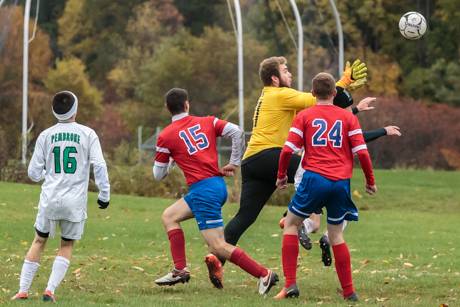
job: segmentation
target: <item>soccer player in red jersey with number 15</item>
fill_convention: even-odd
[[[153,171],[155,179],[160,180],[167,175],[170,164],[174,160],[184,173],[189,189],[188,194],[167,208],[163,212],[162,221],[169,238],[171,252],[174,263],[174,269],[169,273],[155,281],[159,285],[173,285],[180,282],[188,282],[190,274],[186,266],[185,247],[184,235],[180,223],[191,218],[195,218],[199,229],[208,246],[211,253],[205,259],[209,272],[210,280],[216,288],[222,288],[222,278],[223,272],[221,263],[218,258],[229,260],[259,280],[258,292],[265,295],[279,279],[275,273],[256,262],[240,248],[224,242],[223,222],[221,209],[227,198],[226,186],[222,176],[233,176],[234,172],[241,162],[241,158],[244,148],[244,133],[238,126],[211,116],[205,117],[192,116],[188,114],[189,108],[188,94],[184,89],[172,88],[166,95],[166,106],[172,115],[172,123],[166,127],[159,135],[157,142],[155,162]],[[221,136],[232,138],[232,152],[229,163],[219,170],[216,143],[216,138]]]

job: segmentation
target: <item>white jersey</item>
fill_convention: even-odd
[[[106,202],[110,200],[110,188],[106,164],[102,152],[99,140],[94,130],[78,123],[72,122],[70,123],[59,123],[47,129],[40,134],[37,140],[32,158],[28,168],[28,174],[31,179],[36,182],[43,180],[39,206],[39,213],[52,220],[65,220],[73,222],[81,222],[87,218],[87,197],[90,169],[90,165],[92,164],[96,184],[99,190],[99,199]]]

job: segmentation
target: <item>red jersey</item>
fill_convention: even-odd
[[[180,114],[173,117],[173,122],[165,128],[158,137],[156,148],[155,165],[162,166],[167,166],[171,157],[183,171],[188,185],[210,177],[218,176],[222,176],[219,170],[218,165],[217,145],[216,138],[222,135],[223,130],[227,122],[216,118],[212,116],[204,117],[191,116],[187,114]]]
[[[306,170],[312,171],[332,180],[337,180],[348,179],[352,177],[353,163],[353,154],[362,152],[363,150],[368,157],[367,148],[358,119],[350,112],[334,105],[317,105],[299,113],[294,120],[284,147],[282,151],[300,151],[303,146],[305,149],[305,154],[302,163],[302,167]],[[372,167],[363,166],[367,179],[372,177],[371,184],[373,184],[373,180]],[[279,170],[282,174],[284,167],[280,160],[280,168]]]

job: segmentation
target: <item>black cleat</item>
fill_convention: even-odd
[[[332,262],[332,258],[331,254],[330,245],[328,238],[326,235],[323,235],[320,239],[319,241],[320,247],[322,251],[322,261],[325,267],[326,266],[331,266]]]
[[[273,298],[279,300],[289,298],[295,298],[299,297],[299,292],[298,288],[296,284],[294,284],[289,287],[290,288],[284,288]]]
[[[312,248],[312,244],[311,240],[306,232],[306,230],[304,225],[303,222],[299,230],[298,231],[298,235],[299,241],[302,247],[306,249],[306,250],[310,250]]]
[[[356,293],[355,292],[350,295],[346,297],[343,298],[347,301],[355,302],[359,301],[359,299]]]

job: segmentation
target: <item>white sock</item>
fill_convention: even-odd
[[[28,260],[24,260],[24,261],[21,272],[20,279],[20,287],[19,292],[23,292],[28,293],[34,277],[40,265],[38,262],[32,262]]]
[[[304,227],[305,229],[307,234],[309,234],[313,232],[314,228],[314,223],[311,219],[307,218],[303,220]]]
[[[70,262],[69,260],[61,256],[57,256],[54,261],[51,274],[48,283],[46,290],[47,290],[51,291],[54,295],[55,290],[59,285],[64,278],[65,275],[69,266]]]

